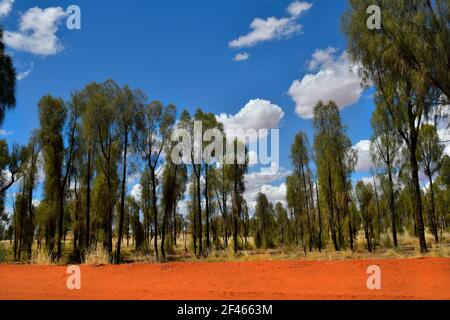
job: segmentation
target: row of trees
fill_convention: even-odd
[[[245,189],[244,181],[247,165],[238,163],[237,151],[231,164],[217,166],[206,163],[187,165],[174,165],[170,158],[174,144],[171,139],[176,119],[176,109],[174,105],[164,105],[156,100],[147,104],[145,95],[138,90],[132,90],[128,86],[120,87],[112,80],[100,84],[92,83],[80,91],[74,92],[69,102],[47,95],[38,103],[40,128],[34,132],[28,145],[17,151],[13,150],[8,158],[11,163],[16,154],[20,155],[20,163],[10,168],[11,184],[18,180],[20,190],[14,201],[14,213],[11,223],[11,235],[14,240],[14,257],[19,260],[24,249],[30,257],[33,242],[36,237],[40,247],[44,240],[46,248],[57,260],[63,255],[63,241],[69,231],[73,238],[73,250],[75,257],[82,255],[87,250],[101,242],[116,264],[121,261],[122,239],[132,231],[136,247],[148,253],[152,250],[156,258],[166,256],[166,249],[173,245],[182,229],[178,220],[184,220],[178,213],[178,202],[184,198],[187,184],[191,186],[189,226],[192,235],[195,254],[204,255],[211,249],[211,233],[217,241],[215,225],[210,225],[213,213],[219,205],[226,226],[225,243],[232,233],[236,252],[240,219],[245,203],[243,196]],[[202,121],[204,130],[215,128],[223,129],[214,116],[199,109],[192,117],[186,110],[181,115],[176,127],[188,130],[194,140],[194,121]],[[38,168],[41,163],[43,170],[43,198],[38,205],[32,201],[38,181]],[[131,174],[140,176],[140,195],[136,199],[129,196],[128,183]],[[194,162],[196,142],[192,141],[189,157]],[[236,140],[231,142],[236,151],[240,143]],[[8,155],[6,143],[4,155]]]
[[[371,144],[371,152],[375,165],[373,169],[373,178],[362,180],[353,185],[351,178],[357,160],[357,156],[342,125],[337,106],[332,102],[327,104],[319,103],[315,109],[314,125],[315,129],[314,144],[312,150],[305,134],[300,132],[296,137],[291,150],[291,158],[294,169],[292,175],[287,178],[287,204],[295,242],[304,246],[305,250],[321,249],[330,241],[336,250],[348,248],[355,249],[355,242],[360,231],[363,231],[367,249],[372,252],[382,241],[398,246],[398,233],[408,231],[412,234],[420,235],[419,221],[414,213],[416,197],[412,180],[414,175],[408,154],[408,146],[402,142],[401,137],[394,127],[386,125],[386,118],[380,116],[380,108],[375,111],[372,118],[374,133]],[[435,126],[426,122],[420,126],[416,155],[420,171],[426,176],[419,191],[421,206],[427,214],[426,224],[437,242],[449,226],[449,182],[447,174],[450,157],[443,155],[444,145],[440,140]],[[315,178],[309,166],[311,157],[315,159],[316,173]],[[272,216],[280,216],[274,212]],[[280,225],[277,230],[284,229]]]
[[[415,198],[412,169],[408,155],[408,148],[395,128],[387,125],[378,107],[372,118],[373,134],[371,152],[376,165],[373,178],[353,184],[352,177],[357,158],[335,102],[318,103],[314,111],[314,144],[310,146],[306,133],[297,133],[291,149],[292,173],[287,179],[286,207],[280,202],[272,205],[264,193],[258,194],[253,216],[244,197],[247,163],[239,164],[235,151],[233,161],[226,164],[174,164],[170,157],[175,143],[169,138],[175,126],[193,133],[195,120],[204,122],[203,130],[215,127],[223,129],[214,116],[199,110],[192,116],[184,110],[177,123],[174,105],[164,106],[156,101],[146,104],[142,93],[108,81],[101,84],[92,84],[73,94],[69,103],[50,96],[43,97],[39,103],[40,129],[34,132],[27,146],[13,147],[10,153],[6,144],[2,145],[9,167],[10,184],[19,180],[19,191],[14,199],[14,210],[8,230],[2,229],[2,238],[13,239],[14,258],[30,257],[36,239],[39,247],[44,246],[56,259],[62,256],[66,235],[71,234],[73,256],[78,259],[89,249],[101,244],[116,263],[120,263],[122,240],[132,240],[137,250],[163,257],[172,252],[180,235],[190,234],[193,253],[203,257],[213,249],[225,249],[232,238],[234,250],[251,247],[249,239],[254,239],[254,246],[262,248],[290,245],[301,246],[305,252],[324,249],[330,244],[336,251],[346,249],[355,250],[358,236],[362,230],[368,251],[374,251],[383,241],[398,245],[398,233],[406,230],[420,236],[419,221],[414,214]],[[450,183],[450,158],[443,155],[443,147],[434,125],[427,123],[420,126],[416,158],[421,170],[428,179],[428,184],[420,193],[420,204],[427,213],[426,223],[436,242],[449,227]],[[39,202],[34,201],[40,166],[43,172],[43,199]],[[130,176],[140,176],[139,192],[132,197],[128,189]],[[178,208],[188,193],[187,216],[181,215]],[[193,147],[187,156],[194,160],[195,152]],[[235,139],[232,144],[237,151],[239,142]]]

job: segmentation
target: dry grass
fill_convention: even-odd
[[[194,255],[191,240],[189,236],[186,245],[189,251],[185,251],[185,244],[181,237],[177,242],[172,254],[167,257],[164,261],[179,261],[183,262],[198,261],[218,262],[239,261],[265,261],[298,259],[312,261],[336,261],[356,259],[401,259],[427,256],[432,257],[450,257],[450,234],[444,234],[436,245],[433,236],[427,233],[426,237],[429,251],[426,255],[420,253],[418,238],[406,232],[398,236],[399,244],[396,249],[384,235],[380,240],[375,252],[369,253],[365,246],[364,238],[361,234],[355,244],[355,251],[345,250],[336,252],[331,244],[320,252],[316,251],[305,253],[303,247],[291,246],[284,246],[273,249],[256,249],[251,237],[246,250],[241,250],[236,254],[234,250],[233,242],[231,238],[226,249],[222,240],[218,248],[212,248],[205,256],[199,257]],[[152,249],[146,252],[136,250],[130,242],[130,246],[124,245],[122,251],[122,262],[127,263],[156,263]],[[82,263],[88,265],[105,265],[110,263],[110,257],[100,244],[99,246],[85,253]],[[31,261],[23,261],[21,262],[45,265],[56,264],[45,249],[38,250],[36,244]],[[2,241],[0,245],[0,263],[13,263],[12,248],[9,242]],[[71,247],[70,241],[63,246],[70,251]],[[65,258],[59,263],[63,264],[68,263]]]
[[[86,265],[105,265],[110,263],[110,258],[108,252],[102,247],[104,246],[97,246],[96,248],[92,248],[86,252],[86,253],[83,259],[82,263]]]
[[[45,265],[54,265],[55,263],[52,258],[50,254],[45,247],[41,247],[43,248],[37,250],[32,253],[32,257],[31,262],[32,264]]]

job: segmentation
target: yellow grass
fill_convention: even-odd
[[[298,259],[312,261],[362,259],[390,259],[411,258],[427,256],[432,257],[450,257],[450,234],[444,234],[440,242],[436,244],[431,234],[426,235],[429,252],[425,254],[420,254],[418,238],[406,232],[398,235],[399,244],[397,248],[393,247],[392,243],[383,236],[376,248],[375,252],[370,253],[366,250],[364,237],[360,234],[356,242],[354,252],[348,249],[336,252],[331,244],[320,252],[316,250],[304,253],[304,248],[293,245],[280,247],[273,249],[256,249],[252,238],[248,239],[248,247],[244,250],[239,250],[237,254],[234,252],[233,239],[229,239],[227,248],[224,247],[223,241],[220,242],[220,248],[213,247],[207,252],[201,257],[194,255],[190,236],[186,238],[188,251],[185,250],[185,245],[182,238],[178,239],[172,254],[168,255],[164,261],[207,261],[212,262],[286,260]],[[140,250],[136,251],[132,242],[127,246],[124,242],[121,256],[123,263],[156,263],[151,243],[149,251]],[[105,265],[110,263],[110,257],[100,243],[96,248],[86,252],[82,260],[82,264],[91,265]],[[43,247],[40,251],[35,244],[31,261],[24,259],[20,262],[45,265],[56,264]],[[14,263],[12,249],[9,241],[1,241],[0,246],[0,263]],[[64,256],[59,263],[64,264],[70,263],[69,258],[72,246],[70,240],[64,244]]]
[[[91,248],[91,249],[87,251],[83,259],[82,263],[86,265],[102,265],[109,264],[110,262],[109,254],[107,252],[103,247],[103,246],[100,245],[95,248]]]
[[[55,264],[51,257],[50,253],[49,253],[45,247],[40,247],[42,248],[38,250],[33,252],[32,255],[31,263],[33,264],[44,265],[51,265]]]

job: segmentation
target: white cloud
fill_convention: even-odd
[[[243,53],[238,53],[233,59],[233,61],[238,62],[240,62],[248,60],[250,56],[250,54],[246,52],[241,52]]]
[[[280,185],[271,185],[267,184],[258,186],[258,188],[251,189],[247,189],[244,195],[247,202],[249,209],[253,213],[256,206],[256,201],[259,192],[264,193],[267,197],[269,201],[275,205],[277,202],[281,202],[286,207],[286,199],[287,187],[285,183],[281,183]]]
[[[308,3],[296,1],[296,2],[290,4],[287,10],[290,15],[289,17],[281,18],[270,17],[266,19],[255,18],[250,25],[251,31],[245,35],[241,36],[228,43],[231,48],[237,48],[252,47],[260,43],[276,39],[277,40],[288,38],[301,31],[302,25],[297,23],[296,20],[301,14],[301,13],[310,9],[312,5]]]
[[[254,150],[250,150],[248,151],[249,167],[251,167],[257,164],[258,162],[258,155],[256,151]]]
[[[0,1],[0,18],[8,16],[12,9],[13,3],[14,5],[14,0],[2,0],[4,1]]]
[[[15,32],[5,31],[4,38],[6,44],[16,50],[23,51],[42,56],[54,55],[63,50],[63,47],[55,33],[58,31],[58,26],[62,19],[66,16],[66,12],[60,7],[52,7],[43,9],[36,7],[34,7],[25,12],[20,19],[19,28],[19,32]]]
[[[275,184],[284,179],[292,173],[290,171],[283,168],[279,168],[277,164],[272,164],[271,169],[263,171],[256,171],[245,175],[245,182],[246,190],[244,196],[250,209],[253,212],[256,205],[256,201],[258,193],[261,192],[265,194],[270,202],[274,204],[281,202],[284,206],[286,203],[286,185],[283,181],[280,185]]]
[[[312,7],[312,4],[307,2],[302,1],[295,1],[288,6],[287,11],[291,16],[291,17],[295,18],[299,17],[302,13],[308,10]]]
[[[246,190],[254,190],[265,184],[270,184],[285,178],[291,174],[291,171],[287,170],[283,168],[279,168],[277,164],[272,163],[270,169],[262,171],[260,170],[246,174],[245,176]]]
[[[296,104],[296,114],[303,118],[308,119],[312,118],[315,105],[320,101],[328,102],[333,99],[340,109],[353,105],[361,98],[363,91],[358,73],[359,64],[351,62],[346,52],[338,57],[335,55],[336,49],[331,47],[324,50],[316,50],[311,60],[308,65],[311,70],[318,69],[317,73],[306,74],[302,80],[295,80],[292,84],[288,92],[291,97]]]
[[[356,172],[367,172],[371,169],[375,167],[375,165],[372,159],[371,153],[370,151],[371,145],[371,141],[369,140],[360,140],[354,147],[353,145],[353,149],[357,152],[358,156],[358,160],[355,169]]]
[[[0,129],[0,136],[5,136],[12,135],[13,133],[12,131],[4,130],[5,129]]]
[[[216,117],[219,122],[223,123],[225,130],[236,130],[240,129],[245,130],[253,129],[257,130],[262,129],[274,129],[279,128],[280,123],[284,115],[283,110],[277,105],[271,103],[270,101],[261,99],[255,99],[249,101],[237,114],[233,115],[221,114]]]
[[[142,186],[139,184],[135,184],[137,185],[134,185],[130,194],[136,201],[140,201],[142,193]]]
[[[329,67],[334,62],[334,58],[333,55],[337,52],[337,48],[329,47],[323,50],[315,50],[315,51],[312,56],[312,59],[309,61],[308,66],[311,71],[315,71],[314,70],[321,65],[325,67]]]
[[[27,70],[17,73],[16,77],[18,81],[21,81],[30,75],[33,70],[35,64],[31,63],[29,68]]]

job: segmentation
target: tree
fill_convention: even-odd
[[[154,254],[156,259],[158,259],[158,244],[157,240],[158,228],[158,211],[157,204],[158,200],[156,190],[157,185],[156,170],[159,167],[162,153],[171,136],[176,117],[176,107],[171,104],[164,106],[158,101],[154,101],[145,107],[142,120],[139,129],[140,134],[138,138],[138,149],[142,157],[145,162],[150,173],[152,198],[151,207],[153,214],[155,235],[154,244]]]
[[[350,177],[358,157],[352,148],[352,144],[346,133],[346,128],[342,123],[337,105],[331,100],[327,105],[319,101],[314,110],[314,126],[315,130],[314,145],[315,155],[320,189],[322,193],[321,198],[327,203],[328,215],[328,224],[335,250],[338,251],[345,245],[343,224],[345,220],[348,221],[348,236],[350,247],[353,250],[353,244],[354,232],[350,215],[349,206],[350,201],[349,192],[351,185],[351,181]]]
[[[28,204],[27,203],[28,217],[29,222],[27,230],[28,231],[27,248],[27,254],[30,259],[32,255],[32,248],[35,230],[35,208],[33,203],[34,197],[33,192],[36,186],[37,182],[38,174],[39,156],[40,148],[39,144],[38,133],[34,132],[30,138],[27,147],[27,156],[28,160],[26,163],[23,183],[25,188],[26,188]]]
[[[425,173],[429,180],[430,203],[431,209],[429,213],[429,220],[432,232],[434,235],[436,243],[439,241],[437,223],[436,219],[435,198],[433,183],[433,178],[439,169],[444,148],[441,143],[435,126],[429,124],[425,124],[421,126],[418,144],[419,156],[418,154],[419,161]]]
[[[187,111],[182,111],[178,128],[186,131],[188,137],[187,145],[189,154],[182,154],[183,158],[190,163],[191,171],[194,181],[193,185],[195,189],[193,196],[195,201],[192,205],[191,212],[197,214],[193,218],[193,229],[194,251],[197,251],[196,242],[198,236],[198,255],[203,256],[203,243],[202,236],[203,232],[202,215],[202,204],[201,183],[202,171],[203,155],[197,151],[200,150],[203,143],[203,132],[196,132],[195,119],[192,119],[190,115]],[[197,116],[202,114],[201,110],[197,110]],[[196,227],[198,222],[198,228]]]
[[[176,207],[179,199],[184,196],[184,192],[186,188],[187,176],[185,166],[173,164],[169,158],[165,165],[162,180],[162,200],[164,211],[162,226],[161,231],[162,236],[161,241],[161,254],[164,259],[165,257],[165,248],[170,242],[165,241],[166,232],[169,219],[170,213],[174,214],[174,224],[176,227]],[[176,238],[176,232],[173,236]]]
[[[450,75],[448,71],[450,67],[450,30],[448,26],[450,11],[450,6],[447,0],[424,1],[420,0],[403,1],[399,0],[351,0],[349,10],[344,14],[342,28],[348,39],[348,51],[356,61],[361,61],[365,68],[366,76],[373,78],[377,69],[381,68],[395,74],[401,79],[416,78],[418,82],[435,88],[448,99],[450,95]],[[371,5],[377,5],[381,8],[382,16],[381,30],[368,30],[367,25],[367,8]]]
[[[217,173],[213,177],[214,192],[215,192],[217,202],[220,211],[222,215],[223,231],[224,246],[227,248],[230,228],[229,223],[228,205],[229,197],[232,191],[231,174],[231,165],[226,163],[226,161],[222,161],[219,168],[215,172]],[[224,136],[224,145],[227,145],[226,136]]]
[[[140,250],[143,244],[144,240],[144,234],[142,225],[140,221],[139,211],[139,205],[133,197],[129,196],[126,199],[125,203],[126,215],[130,217],[130,222],[133,232],[135,248],[136,252]]]
[[[7,190],[13,186],[15,182],[19,180],[22,174],[23,165],[26,161],[27,157],[25,150],[16,144],[13,145],[9,153],[8,143],[4,140],[0,140],[0,167],[1,171],[0,176],[0,195],[4,195]]]
[[[95,168],[94,164],[96,159],[95,155],[95,136],[91,135],[90,128],[91,130],[89,119],[90,113],[88,110],[88,106],[95,97],[98,86],[94,84],[92,84],[85,87],[81,92],[77,92],[73,94],[72,100],[77,100],[78,105],[81,115],[81,120],[80,133],[78,139],[80,140],[79,147],[79,159],[80,174],[84,174],[84,182],[81,184],[84,191],[84,205],[85,217],[84,228],[85,232],[84,243],[86,249],[89,250],[91,245],[91,215],[92,193],[92,182],[94,175]]]
[[[411,93],[414,91],[411,81],[407,80],[393,79],[389,76],[383,76],[379,75],[377,82],[378,93],[376,97],[377,108],[388,110],[384,113],[389,116],[394,126],[406,145],[408,152],[409,165],[411,173],[411,181],[413,188],[412,193],[414,205],[415,218],[417,222],[417,227],[421,251],[426,252],[427,248],[423,221],[421,195],[419,176],[418,152],[419,134],[423,119],[428,115],[431,105],[425,101],[432,99],[431,96],[436,94],[421,86],[415,94]],[[410,96],[417,95],[413,100]]]
[[[450,157],[447,155],[445,155],[442,159],[440,169],[440,176],[443,182],[447,188],[450,188]]]
[[[361,216],[363,223],[364,228],[364,232],[367,243],[367,248],[369,252],[373,251],[375,245],[373,242],[374,237],[373,226],[373,214],[371,206],[373,199],[374,194],[373,189],[371,185],[365,185],[363,181],[358,181],[355,187],[356,194],[359,204]]]
[[[383,168],[383,173],[387,174],[388,178],[388,199],[391,218],[391,227],[394,246],[397,247],[398,243],[397,236],[396,219],[395,196],[393,176],[395,172],[397,159],[396,159],[401,142],[399,137],[392,122],[392,118],[387,114],[388,110],[381,108],[377,108],[372,115],[371,123],[374,132],[371,143],[371,154],[376,163]]]
[[[56,244],[57,242],[57,249],[56,258],[60,259],[62,251],[61,244],[63,233],[64,205],[64,188],[67,181],[67,175],[63,174],[63,169],[65,154],[63,131],[67,115],[67,109],[62,99],[52,97],[48,95],[43,97],[39,103],[40,130],[39,135],[43,155],[44,163],[45,180],[44,184],[45,200],[51,209],[48,213],[48,224],[46,234],[46,245],[51,253],[53,250],[55,241],[54,237],[57,235]],[[56,223],[58,226],[56,232]]]
[[[287,245],[289,226],[289,221],[286,210],[280,202],[278,202],[275,207],[275,212],[276,220],[281,239],[280,240],[282,246]]]
[[[204,177],[205,181],[204,186],[204,192],[206,221],[206,228],[205,232],[206,242],[207,249],[210,250],[210,218],[211,214],[210,209],[211,205],[210,192],[210,167],[212,163],[208,163],[207,161],[204,161]],[[207,130],[220,128],[218,129],[223,133],[223,125],[216,120],[216,116],[212,113],[204,113],[201,109],[197,109],[195,116],[195,120],[202,122],[202,138]],[[203,148],[209,142],[205,141],[203,143]],[[212,155],[216,157],[220,155]]]
[[[386,108],[394,126],[404,141],[408,149],[412,178],[415,218],[417,222],[417,227],[421,252],[427,252],[422,212],[422,206],[418,173],[417,146],[420,126],[424,117],[429,113],[430,109],[444,102],[442,97],[446,96],[446,101],[450,95],[449,67],[450,55],[450,32],[448,28],[448,1],[440,0],[432,2],[416,0],[407,2],[403,1],[377,0],[376,4],[383,8],[382,29],[376,31],[367,29],[365,12],[368,5],[375,4],[366,0],[352,0],[350,9],[343,20],[343,29],[348,38],[348,50],[353,60],[361,62],[363,67],[361,71],[366,81],[374,84],[377,90],[377,108]]]
[[[234,252],[237,253],[238,251],[238,244],[239,220],[240,220],[244,202],[243,195],[245,191],[245,175],[248,169],[248,156],[247,151],[245,145],[236,138],[231,145],[232,149],[231,155],[232,159],[231,179],[233,187],[232,196],[233,220],[233,230]]]
[[[117,182],[117,166],[120,156],[120,142],[117,127],[117,99],[119,92],[119,88],[115,82],[109,80],[100,84],[94,83],[88,86],[91,94],[84,117],[85,132],[93,138],[93,148],[96,155],[96,160],[97,170],[102,176],[96,176],[97,188],[102,188],[99,184],[106,184],[106,195],[101,197],[105,202],[106,212],[102,213],[103,230],[104,230],[103,246],[111,256],[112,254],[112,237],[113,239],[112,228],[113,212],[114,212]]]
[[[274,227],[276,224],[275,218],[272,206],[268,200],[266,195],[260,192],[257,197],[255,210],[256,228],[255,243],[258,248],[273,248],[275,244],[273,234]]]
[[[117,128],[119,137],[121,144],[121,148],[123,157],[122,162],[122,171],[120,197],[120,209],[118,226],[117,245],[115,259],[114,263],[119,264],[121,259],[120,254],[124,223],[125,209],[126,186],[127,180],[127,160],[130,142],[135,143],[130,146],[137,148],[135,146],[137,142],[139,117],[142,116],[145,97],[143,93],[139,91],[132,91],[128,86],[124,86],[117,95],[118,117],[118,123]]]
[[[145,168],[141,175],[140,184],[141,188],[140,197],[140,206],[143,213],[143,220],[144,238],[147,252],[150,246],[150,241],[153,240],[153,232],[151,226],[152,224],[155,225],[154,221],[154,217],[152,214],[152,194],[153,196],[151,174],[148,168]],[[159,184],[158,178],[155,185]]]
[[[15,95],[16,81],[16,74],[11,57],[5,53],[5,48],[3,40],[3,31],[0,26],[0,127],[4,120],[6,111],[11,108],[15,107],[16,103]]]
[[[299,177],[301,182],[300,191],[296,196],[301,197],[301,202],[304,206],[304,211],[305,209],[308,235],[309,250],[311,253],[315,236],[312,218],[314,207],[314,203],[310,201],[312,198],[312,191],[308,175],[310,171],[309,166],[310,157],[309,144],[307,137],[304,133],[300,132],[295,136],[293,145],[291,147],[291,160],[294,167],[294,171]]]

